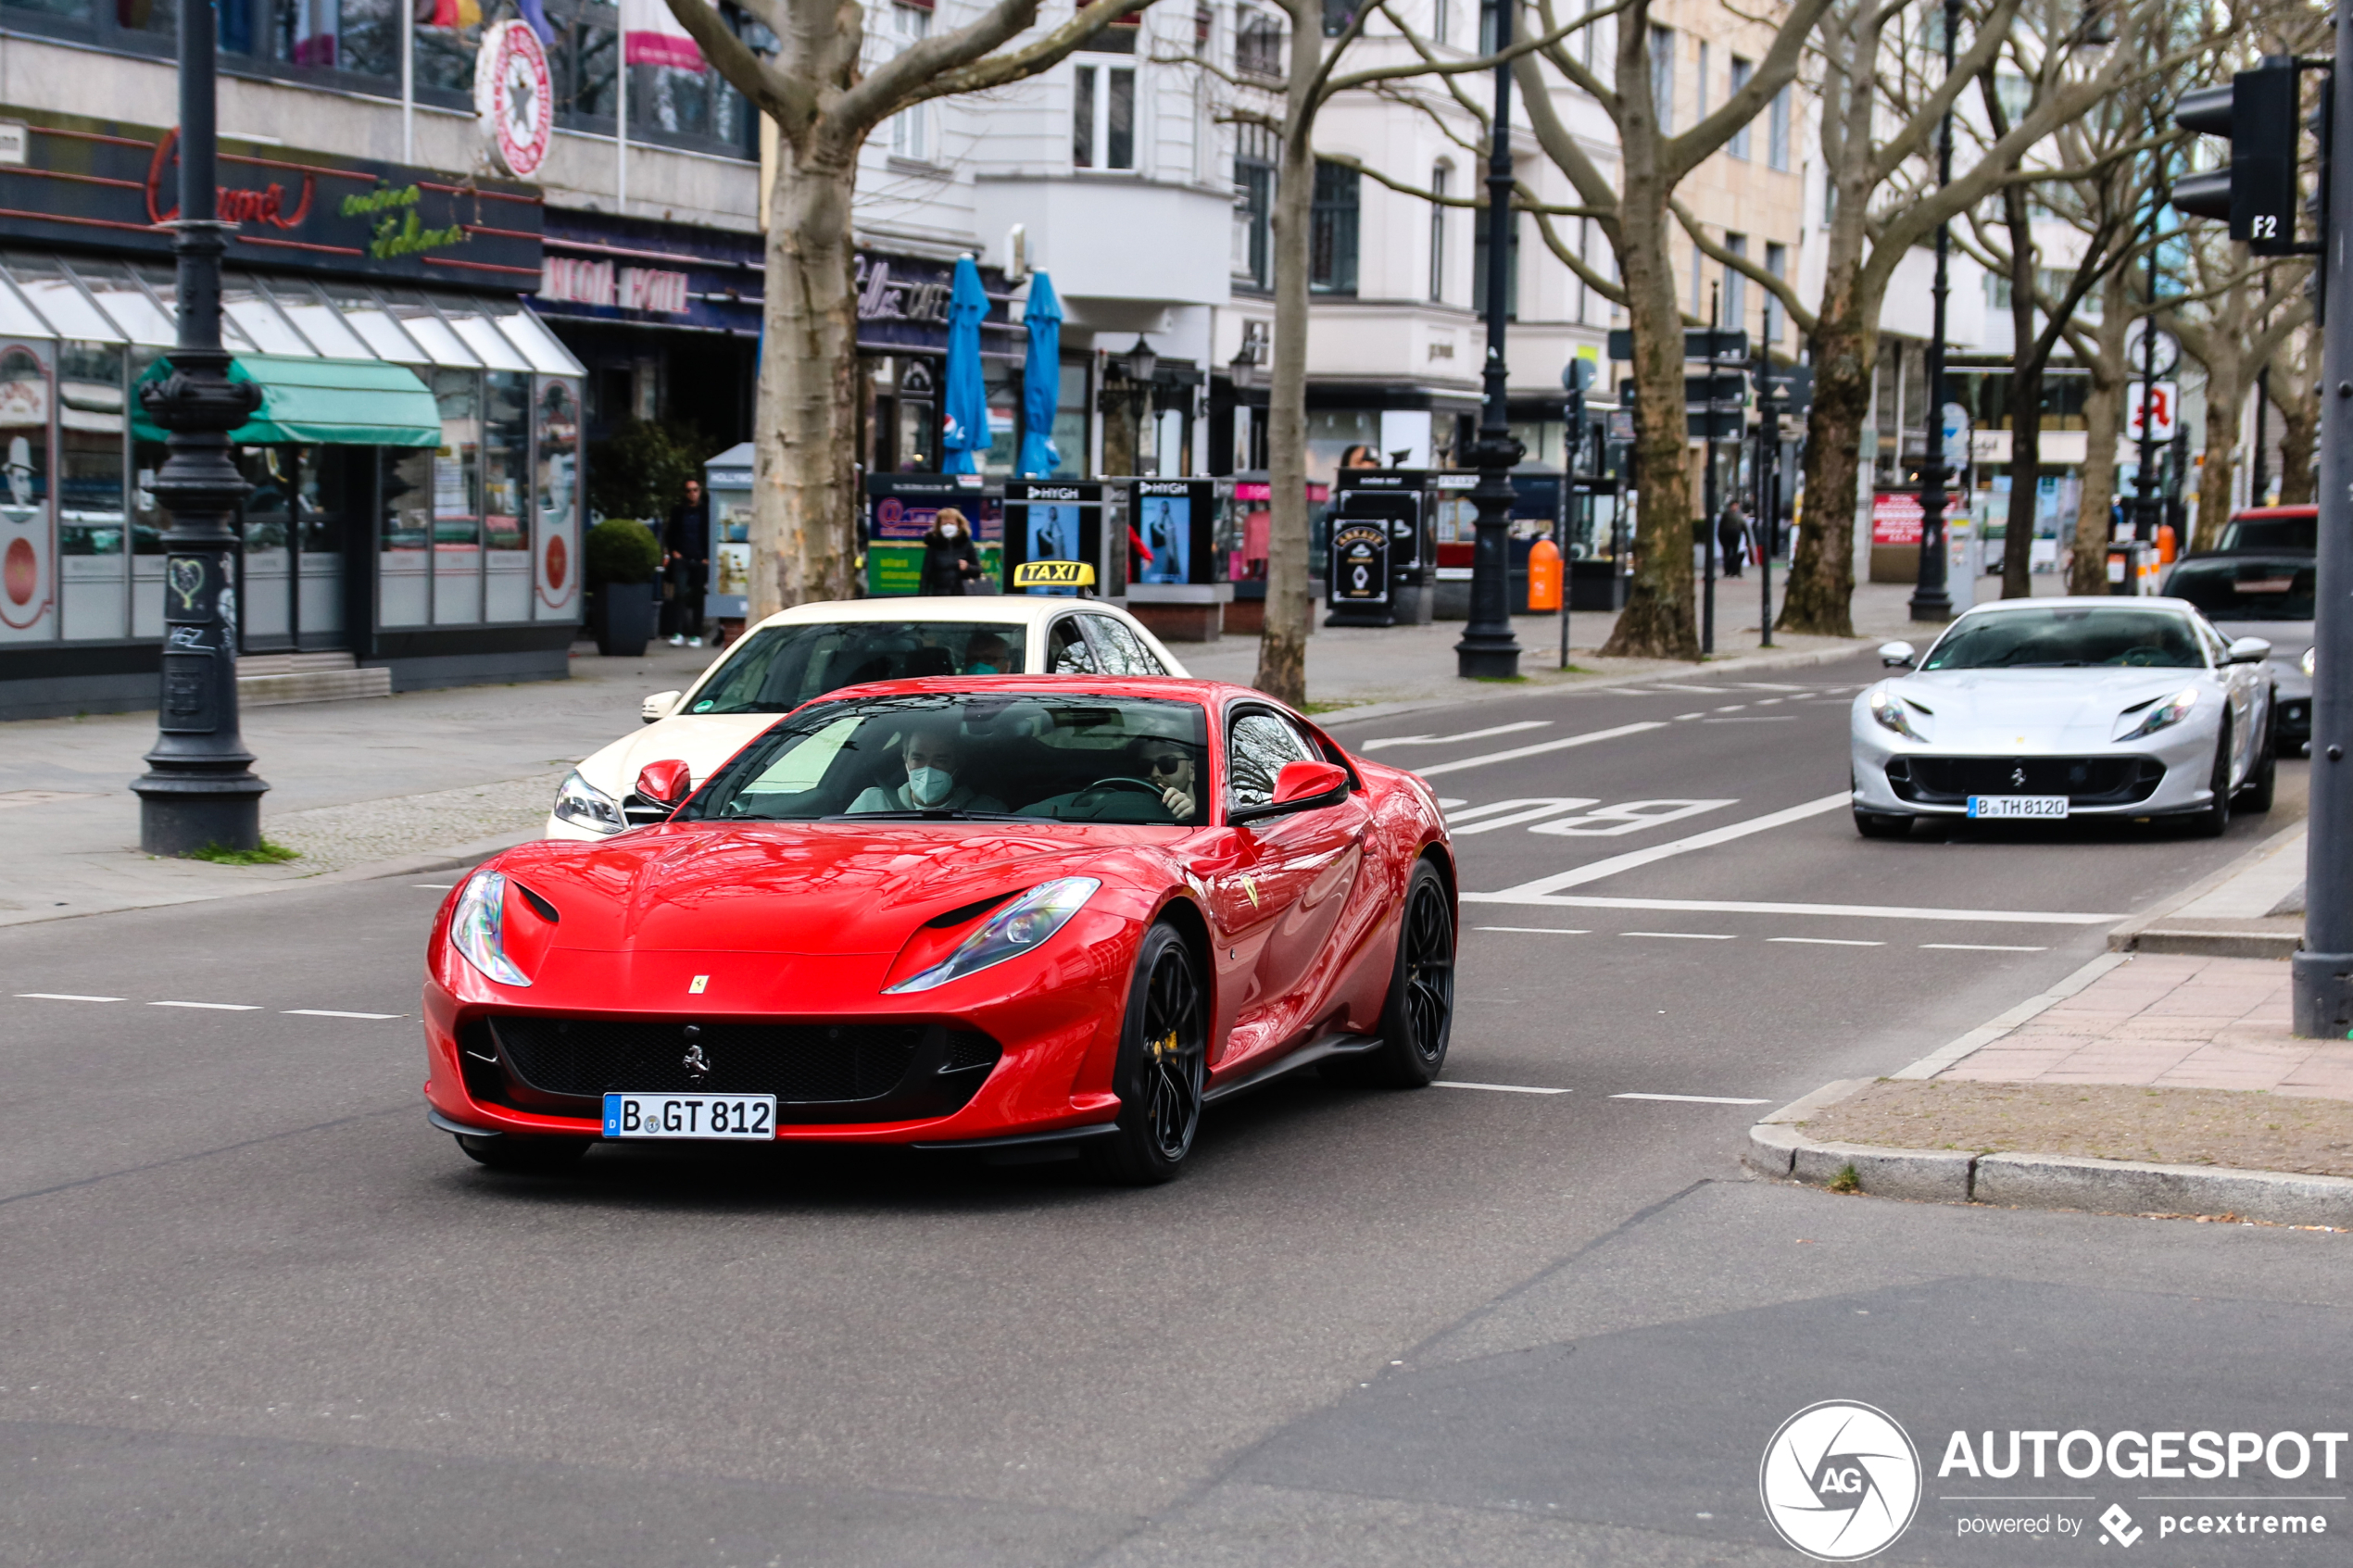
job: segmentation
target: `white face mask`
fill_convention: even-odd
[[[930,806],[945,800],[953,788],[953,776],[945,770],[930,767],[918,767],[908,770],[908,792],[911,800],[918,805]]]
[[[952,539],[957,537],[960,531],[954,524],[941,526],[940,533],[944,538]]]

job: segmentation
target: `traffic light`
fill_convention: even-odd
[[[2228,220],[2231,238],[2247,242],[2256,255],[2295,255],[2297,201],[2298,64],[2293,56],[2270,56],[2254,69],[2235,73],[2231,84],[2184,94],[2172,116],[2177,126],[2197,132],[2226,137],[2232,145],[2230,162],[2216,170],[2183,177],[2173,183],[2170,203],[2185,215]]]

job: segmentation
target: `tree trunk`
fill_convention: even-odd
[[[2307,398],[2295,405],[2274,401],[2281,423],[2279,501],[2281,505],[2309,505],[2315,500],[2316,484],[2313,465],[2317,444],[2318,400]]]
[[[2118,448],[2124,401],[2122,387],[2115,379],[2102,377],[2095,369],[2090,379],[2085,403],[2087,432],[2086,455],[2069,571],[2069,592],[2079,596],[2106,594],[2106,558],[2112,530],[2111,506],[2114,499]]]
[[[854,272],[849,220],[857,152],[815,137],[807,147],[779,137],[765,272],[764,343],[757,390],[749,618],[753,621],[799,602],[849,597],[855,593],[857,531]]]
[[[2236,353],[2219,353],[2208,367],[2206,450],[2198,479],[2198,508],[2193,549],[2211,550],[2230,515],[2234,451],[2245,393]]]
[[[1268,419],[1270,521],[1266,596],[1255,686],[1295,707],[1305,701],[1304,659],[1313,606],[1309,590],[1311,534],[1305,489],[1305,381],[1309,319],[1308,238],[1314,174],[1313,147],[1304,132],[1285,138],[1272,215],[1276,306]],[[1313,38],[1313,29],[1295,29],[1296,39]],[[1303,41],[1293,47],[1295,56],[1310,52]]]
[[[2002,597],[2031,597],[2031,554],[2036,527],[2039,495],[2039,427],[2044,379],[2041,359],[2035,357],[2031,365],[2014,364],[2010,381],[2009,407],[2011,425],[2010,490],[2006,522]]]
[[[1683,322],[1676,303],[1664,196],[1629,169],[1625,187],[1621,268],[1633,337],[1638,505],[1634,571],[1628,601],[1600,655],[1612,658],[1700,659],[1692,599],[1692,522],[1695,515],[1688,462],[1689,442],[1684,405]]]
[[[1860,429],[1869,410],[1876,349],[1875,332],[1866,325],[1875,312],[1850,299],[1840,312],[1826,307],[1806,345],[1816,376],[1805,449],[1803,486],[1805,519],[1793,549],[1787,589],[1777,629],[1792,633],[1853,637],[1851,601],[1854,585],[1854,531],[1858,497]]]

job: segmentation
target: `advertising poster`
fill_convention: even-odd
[[[869,595],[903,596],[920,593],[925,540],[941,508],[952,506],[966,517],[981,556],[982,577],[973,592],[993,593],[1001,580],[1005,537],[1005,516],[1000,495],[946,476],[870,475],[867,481],[866,571]]]
[[[1026,508],[1026,547],[1025,561],[1057,559],[1081,560],[1080,528],[1080,507],[1069,502],[1032,502]],[[1076,587],[1044,587],[1026,590],[1031,594],[1049,596],[1076,596]]]
[[[1390,596],[1390,540],[1388,528],[1379,521],[1340,519],[1336,524],[1331,536],[1329,595],[1332,604],[1374,607],[1387,604]]]
[[[1138,573],[1139,582],[1178,583],[1191,582],[1190,570],[1192,537],[1191,497],[1183,495],[1147,495],[1139,497],[1141,534],[1151,558]]]

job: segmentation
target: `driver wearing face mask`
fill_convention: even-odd
[[[941,809],[1002,813],[1006,808],[997,798],[977,794],[959,777],[964,759],[963,746],[951,732],[933,732],[914,728],[903,738],[900,756],[906,770],[907,783],[890,791],[875,785],[862,792],[849,808],[851,814],[914,809]]]
[[[962,672],[970,675],[984,675],[1013,672],[1013,663],[1009,645],[1002,636],[990,633],[980,633],[970,638],[965,650],[965,665]]]

